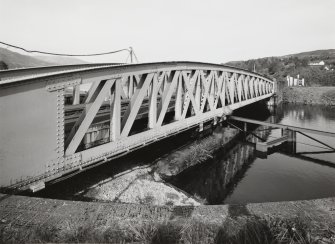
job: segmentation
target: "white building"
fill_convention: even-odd
[[[319,61],[321,62],[316,62],[312,63],[312,62],[308,64],[311,66],[324,66],[325,64],[325,62],[323,61]]]
[[[297,77],[298,78],[290,77],[292,76],[287,76],[288,87],[299,86],[305,86],[305,83],[304,78],[300,79],[298,74]]]

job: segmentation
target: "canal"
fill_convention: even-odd
[[[163,183],[172,190],[166,191],[162,186],[157,184],[157,175],[153,172],[157,163],[163,160],[169,160],[171,155],[182,155],[186,152],[192,153],[191,148],[213,138],[224,138],[225,127],[244,126],[237,123],[231,125],[224,123],[223,128],[219,126],[214,129],[210,129],[200,134],[194,130],[187,131],[149,146],[60,182],[48,185],[46,189],[36,194],[35,196],[75,200],[125,202],[155,204],[172,204],[177,205],[181,202],[186,205],[190,203],[209,204],[243,203],[301,200],[335,196],[335,153],[330,151],[325,146],[302,135],[298,135],[294,153],[286,143],[270,151],[269,155],[261,156],[255,151],[255,143],[261,139],[270,140],[280,136],[281,130],[258,126],[248,125],[248,129],[254,133],[247,135],[240,133],[234,137],[233,143],[227,148],[211,151],[207,158],[200,163],[195,163],[190,167],[184,168],[163,181],[159,180],[159,184]],[[265,121],[335,132],[335,108],[320,106],[286,104],[275,107],[267,107],[264,102],[234,111],[234,115]],[[335,147],[335,138],[310,135],[315,138]],[[163,193],[172,199],[183,199],[176,201],[165,200],[159,201],[154,200]],[[145,195],[141,190],[151,184],[156,186],[152,188],[150,194]],[[141,172],[140,176],[136,178],[132,172]],[[181,192],[186,198],[180,198],[176,192]],[[131,195],[141,194],[131,200]],[[144,168],[151,168],[145,172]]]
[[[234,177],[225,187],[221,182],[227,182],[227,174],[223,174],[222,171],[230,171],[225,167],[230,157],[220,157],[210,162],[192,169],[175,178],[174,184],[184,190],[205,200],[206,204],[219,204],[264,202],[298,200],[304,200],[316,198],[335,197],[335,152],[327,152],[328,148],[304,136],[297,134],[296,153],[289,153],[285,145],[278,148],[266,158],[258,158],[252,145],[248,145],[243,138],[239,143],[239,150],[250,149],[248,157]],[[254,111],[250,112],[246,109],[237,112],[238,115],[255,119],[290,125],[335,132],[335,108],[320,106],[312,106],[289,104],[283,104],[275,109],[271,108],[267,111],[268,117],[264,120],[264,116]],[[269,130],[269,128],[259,127],[254,130],[256,134],[266,131],[263,135],[268,140],[279,137],[281,132],[279,129]],[[335,138],[311,135],[313,137],[335,147]]]

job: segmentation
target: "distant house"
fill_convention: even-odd
[[[287,83],[288,81],[287,85],[290,87],[295,86],[305,86],[305,82],[304,78],[300,79],[299,74],[298,74],[296,78],[293,77],[288,75],[287,78]]]
[[[309,63],[309,66],[324,66],[325,64],[325,62],[323,61],[319,61],[321,62],[313,62]]]

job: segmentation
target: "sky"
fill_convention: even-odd
[[[277,56],[320,49],[335,49],[335,0],[200,0],[46,0],[0,0],[0,41],[23,47],[27,49],[61,53],[80,54],[107,52],[132,46],[140,62],[176,61],[180,60],[219,63],[235,60],[244,60],[268,56]],[[88,60],[98,62],[125,62],[129,53],[124,52],[117,54],[94,58]]]

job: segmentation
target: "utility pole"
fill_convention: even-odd
[[[131,47],[129,47],[130,53],[130,61],[132,65],[133,62],[133,48]]]
[[[129,47],[128,51],[129,49],[130,59],[131,64],[133,64],[135,60],[137,64],[138,63],[139,63],[138,59],[132,47]]]

